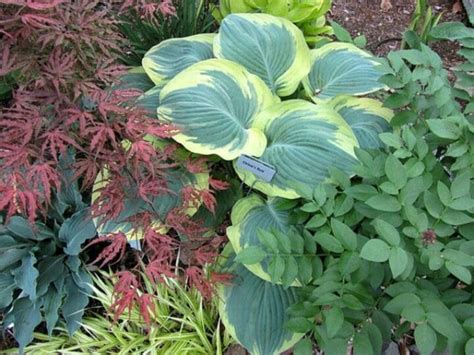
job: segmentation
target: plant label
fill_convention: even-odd
[[[251,172],[256,176],[262,180],[266,182],[270,182],[273,178],[276,172],[275,168],[272,166],[255,158],[245,155],[241,155],[237,161],[237,167],[241,168]]]

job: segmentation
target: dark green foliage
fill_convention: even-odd
[[[1,325],[3,329],[13,323],[15,337],[19,344],[21,351],[33,338],[33,330],[42,322],[46,322],[47,331],[50,335],[61,317],[65,322],[70,335],[78,329],[91,293],[91,279],[79,255],[83,243],[97,234],[89,209],[83,202],[76,183],[72,179],[71,172],[67,167],[67,162],[63,160],[61,164],[63,168],[61,190],[53,196],[51,212],[46,219],[46,223],[37,222],[32,226],[29,221],[19,216],[12,216],[5,225],[0,226],[0,308],[6,315]]]
[[[473,294],[474,252],[474,124],[472,120],[472,100],[466,87],[458,84],[453,88],[439,56],[411,33],[406,37],[411,49],[389,53],[386,65],[387,75],[382,79],[392,90],[384,104],[398,111],[392,121],[394,132],[379,135],[386,146],[385,150],[356,151],[360,163],[352,179],[336,169],[332,173],[332,182],[305,192],[306,199],[301,207],[293,211],[292,219],[295,224],[285,243],[277,232],[258,231],[263,246],[253,248],[246,257],[262,260],[270,255],[269,273],[275,281],[285,274],[290,275],[282,282],[287,286],[295,282],[301,284],[299,303],[290,308],[292,319],[287,326],[298,332],[303,320],[316,321],[310,330],[319,346],[328,354],[344,353],[351,338],[355,354],[380,354],[383,344],[403,337],[410,331],[422,355],[447,349],[452,354],[466,354],[473,348],[474,300]],[[298,346],[298,353],[310,354],[310,349],[304,344]]]
[[[144,55],[150,48],[169,38],[175,38],[184,37],[200,33],[208,33],[215,30],[215,21],[211,14],[210,10],[214,5],[215,2],[211,0],[182,0],[174,2],[176,10],[176,15],[165,16],[160,11],[153,15],[151,19],[145,19],[134,11],[120,18],[121,22],[118,27],[120,32],[128,39],[131,47],[125,50],[121,57],[123,63],[130,66],[139,66]]]

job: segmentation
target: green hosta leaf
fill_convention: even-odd
[[[254,128],[254,121],[257,114],[264,108],[277,102],[278,98],[272,95],[270,91],[261,79],[247,72],[242,66],[226,60],[216,59],[211,59],[193,65],[179,74],[162,89],[160,96],[161,105],[158,109],[158,118],[167,121],[180,128],[180,133],[172,137],[192,152],[206,155],[215,154],[226,160],[232,160],[243,154],[259,156],[263,153],[267,141],[265,136],[261,130]]]
[[[58,292],[58,291],[54,285],[51,285],[49,289],[44,298],[44,315],[46,322],[48,334],[51,336],[53,330],[56,325],[59,318],[59,309],[62,303],[62,296],[63,296],[62,292]]]
[[[233,61],[242,65],[251,73],[259,76],[272,91],[280,96],[289,96],[294,92],[303,78],[308,74],[310,65],[309,56],[309,50],[305,42],[302,32],[288,20],[263,14],[233,14],[226,17],[222,23],[214,45],[214,52],[216,57]]]
[[[168,81],[187,68],[196,63],[208,59],[213,58],[213,41],[216,34],[199,34],[197,35],[181,38],[168,39],[151,48],[145,55],[142,61],[143,67],[151,80],[157,85],[161,84]]]
[[[393,116],[392,110],[382,107],[382,103],[376,100],[364,98],[358,98],[346,96],[339,96],[327,103],[336,110],[344,119],[349,125],[353,131],[358,141],[360,148],[365,149],[374,149],[384,146],[379,137],[379,134],[390,131],[390,121]]]
[[[259,159],[275,168],[276,174],[272,181],[268,183],[258,179],[254,174],[235,166],[238,175],[246,184],[271,196],[278,196],[291,199],[301,197],[295,186],[300,183],[312,190],[320,183],[328,179],[330,167],[334,167],[347,173],[351,174],[356,161],[354,150],[357,145],[356,139],[347,123],[333,110],[323,106],[318,106],[303,100],[290,100],[272,106],[259,114],[256,119],[254,126],[263,131],[267,138],[269,143]]]
[[[311,69],[307,77],[303,82],[307,95],[314,100],[331,98],[340,95],[362,95],[376,91],[385,87],[378,80],[382,76],[382,72],[377,69],[379,63],[371,55],[351,44],[343,43],[332,43],[311,51]]]
[[[20,260],[26,255],[29,253],[29,249],[20,249],[12,248],[0,254],[0,271],[2,271],[7,268],[13,265]]]
[[[13,299],[13,292],[16,287],[16,283],[13,277],[9,274],[5,273],[1,273],[0,276],[0,310],[9,306]]]
[[[297,302],[297,297],[294,288],[285,289],[281,286],[269,283],[256,276],[239,264],[232,264],[232,257],[223,271],[233,273],[239,281],[230,285],[221,286],[219,292],[219,313],[226,328],[233,337],[251,353],[264,355],[281,353],[293,346],[302,338],[303,334],[294,333],[286,329],[285,324],[288,320],[286,309]]]
[[[37,260],[33,254],[31,254],[22,258],[21,266],[13,271],[14,277],[18,288],[22,289],[25,295],[28,296],[31,301],[34,302],[36,298],[36,293],[37,281],[39,273],[35,266]]]
[[[392,272],[393,278],[395,278],[401,275],[404,271],[407,268],[409,259],[407,254],[406,251],[401,248],[397,247],[398,248],[393,248],[390,252],[389,261],[389,265]]]
[[[81,250],[81,246],[86,240],[90,239],[96,235],[96,229],[91,217],[90,209],[84,209],[77,212],[65,221],[62,225],[59,231],[59,239],[67,244],[64,250],[68,255],[78,255]]]
[[[283,200],[276,198],[271,198],[265,202],[258,194],[253,194],[249,196],[239,200],[232,209],[231,218],[232,225],[227,228],[227,234],[230,242],[237,255],[237,261],[241,258],[240,254],[250,248],[253,252],[256,248],[261,249],[267,244],[271,244],[273,239],[274,250],[272,247],[266,249],[275,251],[280,250],[286,254],[292,253],[291,244],[288,234],[290,227],[289,218],[290,214],[290,210],[283,208],[280,202]],[[256,252],[259,261],[255,263],[245,265],[251,272],[267,281],[271,281],[269,266],[272,257],[265,258],[262,252]],[[279,265],[273,264],[273,274],[280,274],[280,271],[274,269],[276,266],[279,270]]]
[[[416,326],[414,334],[415,336],[415,341],[418,349],[421,355],[430,355],[435,350],[437,339],[436,333],[428,324],[424,323]]]
[[[77,285],[71,276],[68,276],[65,281],[64,286],[64,290],[66,294],[66,298],[63,305],[61,309],[63,317],[66,321],[66,327],[70,336],[75,333],[75,331],[79,329],[81,325],[81,321],[86,307],[89,301],[89,295],[81,288]]]
[[[388,244],[381,240],[377,239],[371,239],[365,244],[362,249],[360,254],[361,258],[371,261],[376,262],[384,262],[388,260],[390,255],[390,248]]]
[[[40,304],[33,302],[27,298],[19,298],[14,302],[13,309],[10,311],[9,316],[13,316],[14,328],[14,336],[20,347],[20,352],[22,353],[24,349],[33,339],[33,333],[35,328],[39,325],[41,321]]]

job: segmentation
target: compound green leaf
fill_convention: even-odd
[[[226,160],[232,160],[243,154],[259,156],[263,153],[266,145],[266,138],[261,130],[254,128],[254,121],[257,114],[266,107],[279,101],[258,77],[249,73],[240,65],[226,60],[218,59],[212,59],[195,64],[182,72],[169,82],[162,90],[160,96],[161,105],[158,109],[158,118],[174,125],[181,131],[172,137],[191,152],[207,155],[215,154]]]
[[[168,81],[187,68],[196,63],[208,59],[213,58],[212,46],[215,34],[199,34],[187,37],[168,39],[151,48],[145,55],[142,61],[143,68],[153,82],[158,85]]]
[[[331,43],[319,48],[311,51],[311,69],[307,77],[302,81],[305,88],[306,94],[316,101],[328,99],[341,95],[364,95],[384,88],[384,85],[378,81],[383,73],[376,68],[380,65],[373,56],[351,44],[345,43]]]
[[[233,14],[226,17],[222,23],[217,37],[214,43],[214,53],[218,58],[227,59],[242,65],[250,72],[260,77],[271,90],[280,96],[289,96],[296,90],[301,80],[308,74],[310,66],[309,51],[302,33],[295,25],[286,19],[265,14]]]
[[[290,100],[276,104],[260,113],[255,120],[254,127],[264,132],[268,141],[268,145],[259,159],[265,163],[274,167],[276,171],[272,181],[267,183],[259,179],[252,173],[234,165],[239,176],[246,184],[270,196],[277,196],[292,199],[301,197],[298,186],[305,186],[308,190],[312,190],[320,183],[329,180],[329,168],[333,167],[350,174],[357,161],[355,157],[354,148],[358,146],[357,140],[349,126],[335,111],[322,105],[318,106],[304,100]]]

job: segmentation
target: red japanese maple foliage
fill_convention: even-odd
[[[163,150],[156,150],[144,137],[149,136],[168,138],[174,134],[175,130],[147,116],[145,112],[129,104],[141,93],[136,90],[109,89],[127,69],[116,61],[117,53],[127,45],[116,29],[118,15],[132,7],[145,17],[157,11],[173,16],[172,0],[155,1],[137,0],[0,0],[0,76],[15,73],[17,85],[8,104],[0,109],[0,209],[8,218],[15,214],[25,215],[31,222],[45,217],[51,202],[51,192],[60,188],[59,164],[60,156],[70,149],[75,151],[75,163],[73,169],[83,191],[89,192],[99,173],[108,170],[99,196],[92,207],[94,215],[116,218],[123,209],[125,190],[132,185],[138,187],[138,195],[145,201],[166,191],[166,171],[177,164],[173,159],[173,144]],[[214,262],[219,244],[206,241],[199,242],[199,248],[191,249],[196,255],[185,271],[183,266],[175,267],[181,245],[175,237],[158,233],[150,227],[153,216],[142,215],[135,221],[136,227],[144,232],[148,263],[146,274],[157,283],[165,276],[183,275],[207,297],[211,295],[213,282],[224,279],[203,272],[203,262]],[[198,191],[188,187],[182,192],[183,206],[170,212],[165,222],[167,228],[197,239],[205,231],[185,213],[186,208],[197,205],[199,199],[213,212],[216,202],[211,190]],[[131,270],[120,274],[115,292],[116,300],[113,307],[118,315],[137,301],[143,310],[150,310],[149,296],[138,296],[139,281]],[[124,255],[127,243],[123,233],[116,233],[92,241],[109,243],[98,256],[96,262],[104,265]],[[207,169],[204,158],[180,164],[192,173]],[[212,179],[209,184],[216,190],[227,188],[226,184]]]

